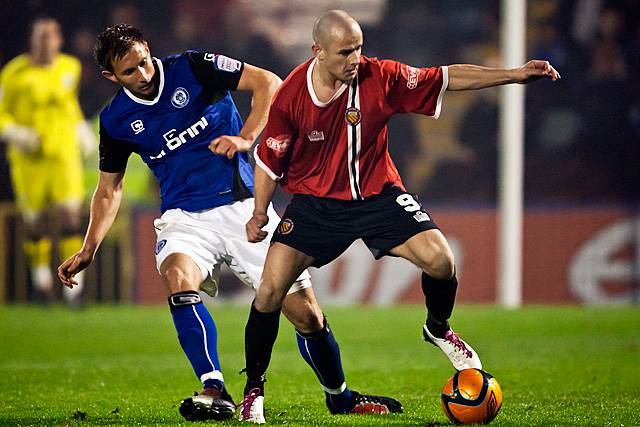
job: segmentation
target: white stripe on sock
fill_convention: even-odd
[[[308,346],[308,342],[305,338],[305,348],[312,364],[312,366],[314,370],[320,378],[321,384],[323,388],[324,390],[324,385],[322,385],[324,383],[324,379],[323,379],[321,374],[314,363],[310,352]]]
[[[192,309],[202,328],[205,352],[207,358],[210,363],[213,370],[213,372],[217,370],[215,366],[210,357],[210,355],[208,349],[207,338],[207,334],[206,329],[201,319],[196,310],[195,305],[192,305]]]
[[[307,339],[296,331],[297,334],[304,340],[305,344],[305,348],[311,362],[312,367],[317,374],[320,379],[323,390],[328,393],[334,395],[338,395],[342,393],[347,387],[345,381],[337,388],[333,389],[327,388],[329,387],[324,386],[324,380],[321,374],[317,368],[314,362],[308,347],[308,343]]]

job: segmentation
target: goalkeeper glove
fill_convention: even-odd
[[[40,139],[37,133],[32,129],[28,127],[12,124],[8,124],[0,133],[0,138],[4,139],[8,144],[13,146],[25,153],[32,153],[36,151],[40,145]]]
[[[78,123],[76,129],[77,137],[79,146],[82,153],[85,158],[89,157],[95,153],[98,145],[97,137],[94,131],[86,121],[82,121]]]

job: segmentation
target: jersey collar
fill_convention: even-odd
[[[136,96],[126,88],[122,87],[124,91],[130,99],[137,103],[145,105],[155,105],[161,97],[163,91],[164,83],[164,73],[162,61],[154,57],[153,56],[153,60],[158,64],[159,81],[159,87],[158,92],[155,98],[151,100],[142,99]]]
[[[348,84],[343,82],[342,86],[334,94],[329,101],[325,102],[320,101],[315,92],[312,82],[312,73],[313,69],[317,62],[317,58],[314,58],[307,70],[307,85],[308,91],[314,104],[319,107],[325,107],[329,105],[333,101],[339,97],[347,88]]]

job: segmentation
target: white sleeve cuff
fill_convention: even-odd
[[[449,81],[448,72],[448,66],[442,66],[442,75],[443,80],[439,95],[438,96],[435,112],[432,117],[437,120],[439,118],[441,111],[443,98],[448,86]]]
[[[255,146],[254,153],[254,158],[257,165],[268,174],[269,177],[275,181],[279,181],[284,175],[284,173],[278,176],[259,158],[257,150],[259,144]]]

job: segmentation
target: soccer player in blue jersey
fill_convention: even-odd
[[[180,343],[203,387],[199,394],[182,402],[180,412],[188,420],[227,419],[235,413],[235,406],[225,387],[217,349],[217,331],[213,319],[200,299],[199,288],[213,296],[217,293],[219,267],[224,262],[249,286],[257,289],[269,243],[257,244],[248,243],[244,225],[251,217],[254,207],[252,170],[246,153],[265,125],[272,96],[281,82],[273,73],[222,55],[190,51],[163,59],[153,58],[140,30],[121,24],[106,29],[99,37],[94,54],[104,77],[123,86],[100,114],[100,179],[92,199],[89,224],[82,249],[59,266],[58,275],[64,285],[71,287],[77,283],[73,277],[89,265],[116,216],[122,195],[127,158],[134,152],[140,155],[160,183],[162,216],[154,222],[157,233],[156,256],[157,266],[169,295],[168,301]],[[329,410],[333,413],[376,413],[384,406],[390,412],[401,412],[401,404],[390,398],[362,395],[349,389],[345,382],[338,345],[314,296],[308,272],[303,271],[284,300],[283,313],[294,325],[301,354],[321,380]],[[240,419],[264,423],[262,376],[255,384],[248,383]],[[244,124],[230,95],[233,90],[251,91],[253,96],[252,109]],[[279,221],[277,214],[269,207],[270,225],[266,230],[272,233]]]

